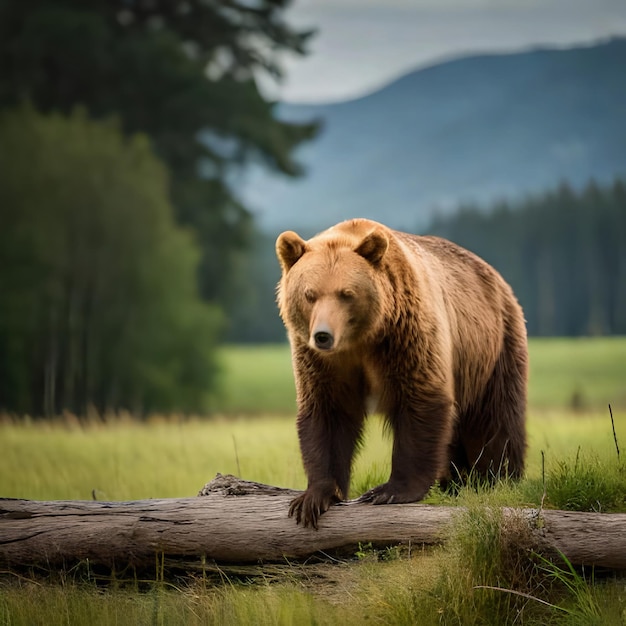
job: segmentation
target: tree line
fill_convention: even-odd
[[[618,179],[611,184],[602,186],[592,182],[578,192],[565,183],[551,190],[517,201],[502,201],[491,206],[464,205],[452,214],[438,216],[424,229],[415,229],[416,234],[432,234],[447,238],[471,250],[493,265],[511,285],[524,309],[529,335],[542,336],[622,335],[626,333],[626,181]],[[232,315],[238,322],[230,326],[230,341],[285,341],[285,332],[276,312],[274,289],[280,274],[274,252],[274,237],[265,236],[256,249],[251,251],[248,272],[253,277],[254,291],[251,295],[252,305],[243,307]]]
[[[512,286],[524,309],[529,334],[541,336],[555,335],[568,336],[626,334],[626,183],[619,179],[612,184],[603,187],[592,181],[578,193],[564,183],[554,190],[514,203],[503,201],[487,210],[474,206],[465,206],[453,215],[436,219],[430,227],[430,232],[450,239],[475,252],[497,268]]]
[[[302,55],[313,32],[292,29],[283,17],[290,0],[244,2],[168,0],[134,1],[123,0],[0,0],[0,410],[51,416],[65,410],[83,413],[91,406],[101,411],[125,408],[141,412],[178,410],[207,411],[216,385],[215,346],[232,312],[250,289],[244,274],[249,247],[256,238],[254,221],[229,181],[252,160],[286,176],[298,176],[302,171],[292,152],[317,133],[317,123],[285,123],[277,118],[274,105],[256,87],[259,73],[281,79],[280,54]]]
[[[142,413],[157,411],[209,412],[218,381],[215,348],[219,341],[282,341],[286,337],[276,310],[274,291],[279,272],[271,236],[260,232],[231,184],[237,171],[254,161],[288,177],[303,173],[294,155],[298,147],[316,136],[318,123],[287,124],[276,117],[274,104],[263,97],[255,82],[259,71],[280,78],[279,53],[304,54],[312,32],[293,30],[283,17],[290,0],[243,2],[164,0],[131,3],[127,0],[0,0],[0,410],[37,415],[127,409]],[[594,184],[578,194],[566,186],[517,204],[503,202],[489,211],[469,206],[432,224],[431,231],[459,242],[489,260],[511,282],[525,310],[530,334],[605,334],[626,332],[626,204],[623,181],[602,189]]]
[[[208,408],[216,370],[213,350],[223,318],[219,308],[199,299],[195,274],[200,254],[191,232],[176,226],[167,193],[168,171],[153,154],[146,136],[125,137],[116,124],[96,123],[79,110],[69,117],[58,115],[45,116],[29,108],[0,114],[0,405],[2,409],[37,415],[55,415],[66,409],[82,415],[91,406],[101,410],[125,408],[140,412],[177,409],[190,411]]]
[[[497,268],[512,286],[524,309],[529,334],[536,336],[569,336],[626,334],[626,182],[618,178],[613,184],[603,186],[591,181],[585,189],[576,191],[565,183],[554,189],[517,201],[502,201],[492,206],[464,205],[452,214],[437,217],[425,228],[415,230],[415,234],[432,234],[445,237],[473,251]],[[272,342],[285,340],[285,332],[276,310],[274,291],[280,273],[274,253],[274,238],[264,234],[251,251],[246,271],[254,288],[249,300],[233,313],[229,341]]]

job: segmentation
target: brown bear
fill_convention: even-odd
[[[501,475],[516,478],[523,473],[526,444],[525,417],[528,360],[526,330],[522,311],[511,289],[495,269],[474,254],[446,240],[432,236],[417,236],[396,231],[368,219],[354,219],[339,224],[306,241],[290,230],[277,238],[276,249],[282,272],[277,292],[278,306],[290,340],[297,393],[299,441],[308,483],[306,491],[291,502],[289,513],[299,523],[317,528],[319,516],[332,504],[347,498],[352,460],[360,441],[367,412],[382,412],[394,436],[390,479],[361,496],[360,501],[377,504],[414,502],[422,499],[437,480],[450,481],[470,474],[492,481]]]

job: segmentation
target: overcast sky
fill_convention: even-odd
[[[285,60],[283,64],[287,77],[277,93],[274,89],[267,94],[291,102],[330,102],[350,99],[369,93],[411,70],[468,53],[518,50],[540,45],[564,46],[591,42],[614,35],[626,35],[626,0],[295,0],[286,14],[290,25],[300,28],[316,27],[320,30],[311,43],[309,57]]]

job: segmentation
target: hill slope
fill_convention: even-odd
[[[314,231],[347,217],[362,216],[377,219],[399,228],[423,228],[434,211],[450,211],[463,202],[487,203],[504,196],[510,198],[551,187],[566,178],[576,188],[594,177],[603,183],[626,171],[626,39],[616,39],[593,46],[559,50],[538,50],[515,54],[466,57],[414,72],[375,93],[353,101],[329,105],[281,105],[280,116],[288,120],[322,119],[325,127],[318,140],[299,151],[309,175],[296,181],[285,181],[253,169],[241,191],[248,204],[257,212],[261,226],[272,232],[286,228]]]

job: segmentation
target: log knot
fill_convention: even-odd
[[[283,488],[241,479],[233,475],[217,473],[214,479],[208,483],[199,491],[198,496],[208,496],[216,493],[220,493],[225,496],[238,496],[254,494],[271,495],[298,495],[300,491]]]

